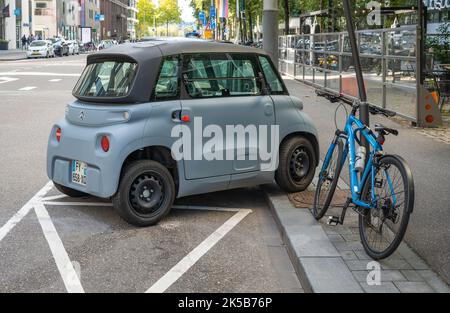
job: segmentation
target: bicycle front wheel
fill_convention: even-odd
[[[342,166],[343,148],[343,144],[342,140],[338,139],[336,144],[332,145],[328,152],[318,178],[314,200],[313,208],[312,212],[314,217],[318,220],[322,218],[328,210],[336,188]]]
[[[374,165],[375,177],[373,190],[375,197],[375,203],[372,203],[373,207],[365,210],[359,217],[359,230],[362,243],[367,254],[371,257],[376,260],[385,258],[391,255],[397,248],[403,239],[414,205],[414,184],[412,174],[408,165],[401,157],[393,155],[387,155],[379,160],[378,164]],[[369,175],[364,185],[362,193],[364,202],[370,203],[372,198],[372,181]]]

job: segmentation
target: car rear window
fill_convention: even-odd
[[[105,61],[105,62],[89,64],[83,72],[77,84],[74,89],[74,95],[85,97],[122,97],[128,95],[133,83],[137,68],[137,64],[129,62]]]

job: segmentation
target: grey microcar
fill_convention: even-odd
[[[76,100],[67,106],[65,116],[52,127],[48,142],[47,173],[59,191],[71,197],[90,195],[112,199],[114,208],[123,219],[134,225],[145,226],[155,224],[170,211],[175,198],[204,193],[276,182],[286,192],[304,191],[312,181],[319,158],[319,151],[317,131],[309,117],[302,111],[303,105],[298,98],[290,96],[283,81],[268,55],[263,50],[241,46],[191,39],[160,40],[115,46],[87,56],[87,65],[73,90]]]

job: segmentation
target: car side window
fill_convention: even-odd
[[[160,72],[159,76],[154,89],[154,94],[153,98],[155,101],[172,100],[178,98],[179,92],[179,68],[180,66],[178,57],[175,56],[164,59]]]
[[[256,58],[250,54],[237,54],[215,53],[213,54],[198,54],[185,56],[183,78],[189,96],[194,98],[215,97],[242,96],[253,96],[261,94],[261,87],[260,80],[258,76],[258,70]]]
[[[259,56],[259,60],[261,64],[262,69],[266,78],[267,84],[269,85],[271,94],[284,94],[285,92],[283,85],[280,80],[274,69],[266,56]]]

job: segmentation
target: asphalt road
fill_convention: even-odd
[[[405,237],[406,242],[448,283],[450,283],[450,233],[449,229],[450,217],[450,146],[446,144],[427,137],[419,133],[419,129],[400,125],[387,118],[371,115],[371,125],[379,123],[399,130],[399,136],[388,136],[384,145],[384,150],[388,153],[401,155],[409,164],[413,173],[415,185],[415,206]],[[324,98],[316,96],[313,88],[296,82],[291,79],[284,79],[292,95],[299,97],[304,103],[304,109],[311,117],[318,127],[321,154],[321,158],[324,158],[335,131],[334,114],[338,103],[331,103]],[[345,112],[341,109],[337,114],[338,126],[342,129],[345,122]],[[349,184],[347,164],[340,176]]]
[[[0,226],[9,225],[0,237],[0,292],[64,292],[68,289],[89,292],[135,292],[154,291],[179,292],[303,292],[295,274],[275,222],[259,188],[242,189],[184,198],[177,201],[178,208],[157,226],[145,228],[135,228],[122,221],[115,213],[107,201],[93,198],[78,199],[58,198],[58,193],[51,187],[36,198],[36,194],[48,181],[45,171],[46,149],[48,135],[53,123],[64,115],[65,105],[72,100],[71,91],[85,63],[85,55],[45,60],[28,60],[0,63]],[[25,204],[33,198],[31,205]],[[221,210],[224,206],[231,210]]]

